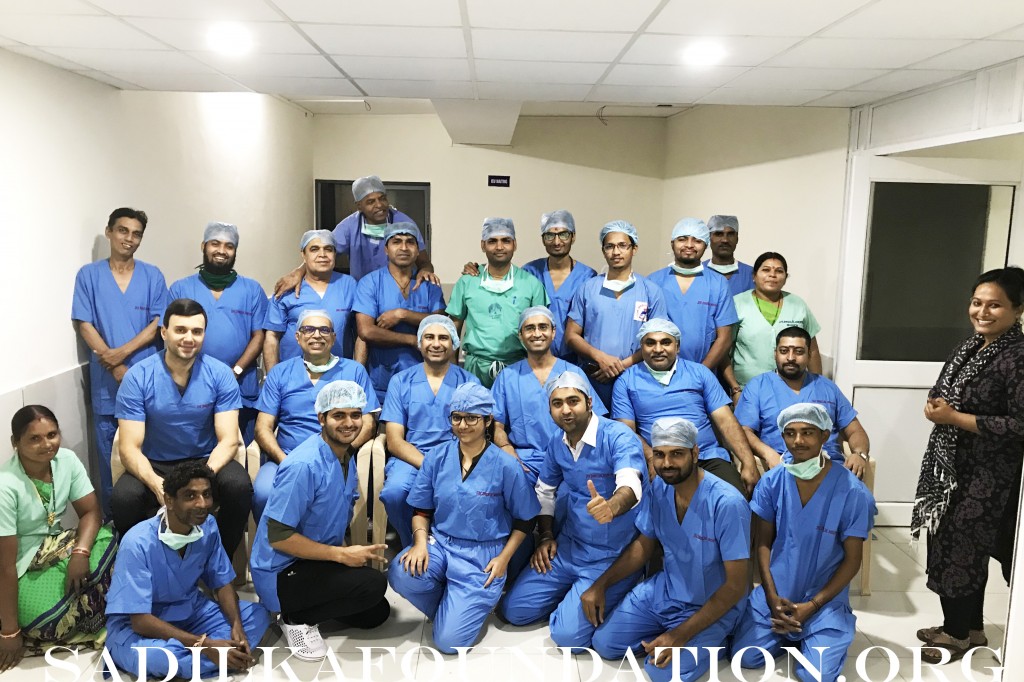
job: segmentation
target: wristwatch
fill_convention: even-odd
[[[854,453],[860,456],[866,461],[870,459],[867,453],[862,451]]]
[[[233,368],[233,372],[236,376],[240,376],[243,372],[243,368],[237,365],[236,364]]]

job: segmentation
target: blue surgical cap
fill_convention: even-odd
[[[692,449],[697,443],[698,433],[696,426],[690,421],[681,417],[664,417],[656,420],[653,424],[651,430],[651,447],[668,446],[679,446]]]
[[[542,235],[554,228],[563,227],[572,233],[576,232],[574,219],[571,213],[566,210],[557,210],[550,213],[543,214],[541,220],[541,233]]]
[[[533,306],[524,310],[519,317],[518,329],[521,329],[527,319],[539,315],[543,315],[549,319],[553,327],[556,326],[555,320],[552,312],[547,306]]]
[[[700,219],[687,217],[682,219],[674,226],[671,237],[671,242],[681,237],[692,236],[708,245],[710,241],[710,233],[707,225]]]
[[[472,382],[466,382],[459,385],[452,393],[451,400],[446,409],[446,416],[450,418],[451,412],[459,412],[489,416],[493,414],[495,407],[495,403],[491,392],[478,383]]]
[[[460,345],[460,340],[455,326],[453,322],[449,317],[439,314],[432,314],[425,317],[420,323],[417,330],[417,346],[421,343],[423,334],[427,328],[433,325],[438,325],[444,328],[448,333],[451,338],[453,349],[458,349]]]
[[[368,195],[375,192],[386,193],[384,185],[381,179],[377,176],[368,176],[357,179],[352,186],[352,191],[353,197],[356,202],[360,201]]]
[[[667,319],[661,318],[652,318],[644,323],[640,328],[636,336],[638,342],[642,340],[644,336],[650,333],[665,333],[674,337],[677,341],[681,341],[681,332],[677,325]]]
[[[707,226],[710,232],[722,231],[726,228],[731,228],[738,232],[739,228],[738,218],[733,215],[712,215],[707,222]]]
[[[797,403],[782,410],[777,419],[777,424],[780,431],[784,430],[788,424],[795,422],[801,422],[813,425],[823,431],[831,432],[833,428],[833,422],[827,411],[822,405],[815,403]]]
[[[565,371],[554,377],[550,377],[545,386],[546,392],[549,398],[555,390],[563,388],[571,388],[579,391],[588,398],[592,397],[589,382],[581,375],[573,371]]]
[[[367,402],[366,394],[361,386],[353,381],[343,380],[336,380],[327,384],[318,392],[315,402],[315,410],[318,415],[336,409],[363,409]]]
[[[301,327],[307,319],[314,317],[321,317],[327,319],[330,323],[333,330],[333,320],[327,310],[306,308],[301,311],[297,320],[297,327]]]
[[[384,239],[385,245],[393,236],[400,235],[412,235],[418,242],[422,241],[422,237],[418,228],[414,223],[402,221],[393,223],[388,226],[385,232]]]
[[[484,219],[481,236],[481,240],[485,241],[491,238],[502,237],[506,237],[516,238],[514,225],[512,219],[508,218],[494,217]]]
[[[603,245],[605,237],[610,233],[615,232],[620,232],[626,234],[634,245],[638,245],[638,235],[637,230],[630,222],[619,220],[608,222],[603,226],[599,235],[600,241]]]
[[[315,239],[320,239],[324,245],[336,246],[335,240],[332,232],[328,230],[309,230],[304,233],[300,240],[300,250],[304,250],[309,243]]]
[[[230,223],[218,222],[209,222],[205,228],[203,238],[204,243],[215,239],[230,243],[237,247],[239,239],[238,227]]]

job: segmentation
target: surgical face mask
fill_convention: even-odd
[[[670,382],[672,376],[675,370],[675,366],[667,370],[661,371],[653,369],[652,367],[645,362],[645,366],[652,376],[659,384],[667,386]]]
[[[629,276],[626,280],[609,280],[606,275],[603,287],[608,289],[613,292],[620,293],[628,289],[634,285],[636,281],[635,275],[631,272]]]
[[[169,529],[167,522],[167,511],[165,506],[158,511],[157,515],[160,520],[158,535],[160,541],[173,550],[178,551],[191,543],[201,539],[204,535],[202,528],[198,526],[193,526],[189,534],[185,535],[175,533]]]
[[[304,360],[303,362],[310,372],[318,373],[322,373],[326,372],[338,364],[340,357],[332,355],[327,363],[320,365],[316,365],[310,362]]]
[[[712,269],[718,272],[723,275],[733,273],[738,271],[738,265],[735,261],[731,264],[725,265],[721,265],[710,262],[706,265]]]
[[[387,224],[375,225],[368,224],[364,221],[361,227],[361,232],[365,235],[377,239],[383,239],[387,229]]]
[[[787,471],[796,477],[805,480],[810,480],[817,476],[824,468],[825,458],[823,450],[818,457],[812,458],[800,463],[784,463],[783,465]]]
[[[505,277],[501,279],[495,279],[490,276],[486,269],[482,275],[481,283],[481,287],[493,293],[503,293],[511,289],[514,283],[513,272],[511,267]]]
[[[703,271],[703,266],[699,265],[694,268],[685,268],[680,266],[675,263],[672,263],[671,268],[677,273],[681,275],[688,276],[693,276],[699,274]]]

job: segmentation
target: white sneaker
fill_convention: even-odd
[[[300,659],[310,661],[319,661],[326,657],[328,648],[321,635],[317,625],[307,625],[303,624],[289,625],[282,620],[280,624],[286,639],[289,648],[294,656]]]

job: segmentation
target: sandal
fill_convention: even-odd
[[[940,633],[944,633],[941,625],[928,628],[919,629],[916,634],[919,641],[926,643],[931,643]],[[988,641],[986,636],[984,630],[969,630],[969,638],[971,647],[984,647],[988,646]]]
[[[960,659],[973,648],[969,640],[955,640],[944,632],[940,632],[937,636],[921,649],[921,658],[922,662],[934,665],[954,662]],[[943,661],[941,653],[943,649],[950,653],[948,661]]]

